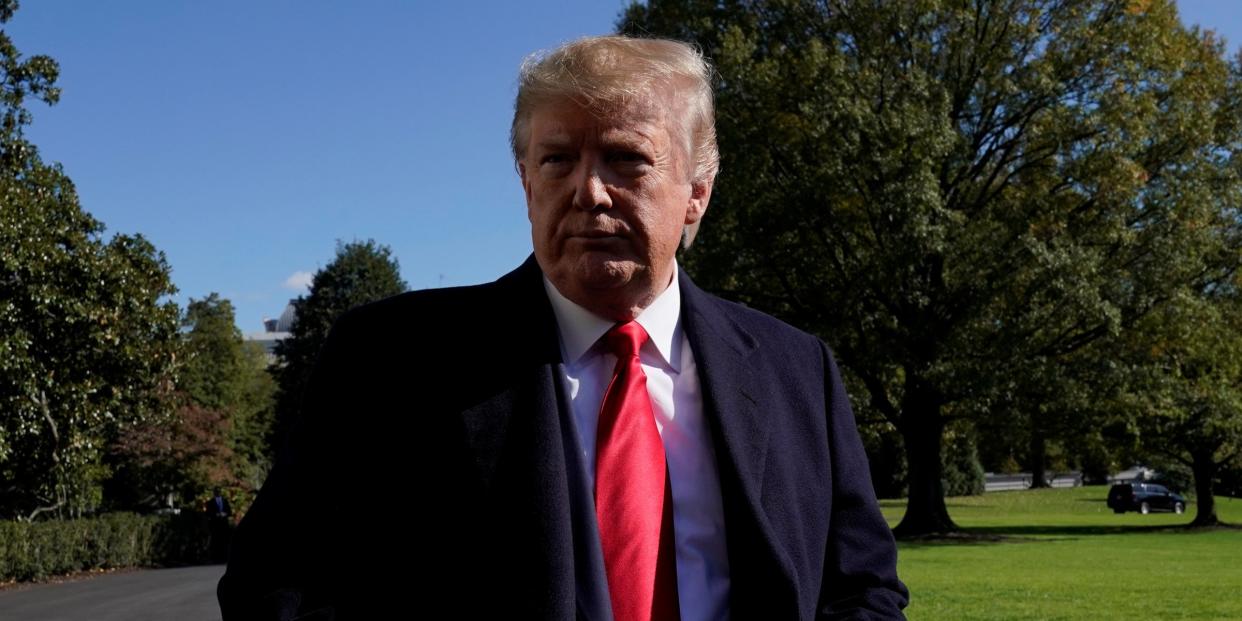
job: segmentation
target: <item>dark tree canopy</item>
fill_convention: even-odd
[[[299,411],[305,386],[321,348],[332,325],[341,314],[357,306],[402,293],[408,289],[401,277],[398,263],[387,246],[368,240],[345,243],[338,242],[334,259],[326,266],[315,273],[308,295],[293,300],[296,318],[289,337],[277,345],[276,354],[280,362],[276,375],[279,386],[277,417],[277,444]]]
[[[859,405],[900,429],[909,465],[909,507],[897,532],[914,535],[955,529],[944,505],[940,462],[942,433],[950,420],[984,416],[1015,393],[1053,394],[1054,369],[1092,344],[1125,331],[1185,287],[1203,287],[1222,278],[1238,260],[1238,175],[1228,160],[1238,147],[1237,79],[1214,36],[1181,26],[1171,0],[771,1],[653,0],[627,9],[618,28],[626,34],[667,36],[694,42],[715,62],[722,167],[706,222],[685,264],[706,287],[817,333],[832,345],[864,394]]]

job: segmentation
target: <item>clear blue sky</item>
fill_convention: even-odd
[[[242,331],[259,332],[263,316],[278,316],[288,299],[302,293],[297,274],[314,272],[332,258],[336,240],[373,239],[392,248],[412,289],[490,281],[515,266],[530,252],[529,227],[507,144],[516,71],[524,55],[579,36],[608,33],[628,0],[454,2],[285,0],[200,2],[159,0],[114,2],[27,0],[5,28],[23,54],[49,54],[61,63],[62,101],[52,108],[33,103],[35,122],[28,132],[46,160],[61,162],[77,186],[84,207],[115,232],[141,232],[168,255],[180,303],[216,291],[234,302]],[[1181,0],[1185,21],[1218,29],[1235,51],[1242,40],[1242,3],[1235,0]]]

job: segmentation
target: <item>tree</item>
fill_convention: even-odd
[[[215,293],[211,293],[205,299],[189,301],[181,321],[183,331],[182,342],[183,359],[177,387],[186,393],[188,399],[204,407],[215,409],[224,409],[240,401],[247,379],[245,372],[247,361],[242,335],[236,326],[232,303]]]
[[[1193,526],[1213,526],[1219,524],[1214,501],[1214,484],[1218,475],[1242,456],[1242,301],[1234,287],[1227,287],[1223,296],[1219,290],[1200,296],[1190,296],[1148,318],[1128,343],[1127,359],[1137,364],[1142,371],[1131,390],[1128,402],[1140,415],[1136,426],[1143,452],[1172,461],[1188,469],[1194,480],[1196,509]]]
[[[987,453],[985,465],[997,466],[1005,460],[1014,459],[1031,474],[1032,488],[1050,486],[1049,469],[1081,469],[1086,480],[1102,483],[1115,471],[1122,453],[1129,445],[1126,433],[1117,433],[1119,425],[1124,431],[1133,411],[1117,404],[1124,391],[1128,368],[1118,364],[1110,346],[1112,339],[1106,337],[1069,355],[1031,360],[1019,368],[1023,374],[1011,377],[1004,390],[991,399],[988,412],[981,412],[972,417]]]
[[[104,225],[82,210],[72,183],[59,166],[44,164],[22,131],[31,118],[23,103],[28,95],[55,104],[60,94],[54,84],[59,70],[54,60],[42,55],[23,60],[6,34],[0,31],[0,219],[0,516],[32,519],[45,512],[80,514],[100,503],[100,483],[108,474],[101,461],[104,449],[125,423],[139,420],[157,410],[170,389],[177,320],[175,304],[160,301],[174,292],[165,256],[140,235],[119,235],[103,240]],[[16,1],[0,0],[0,23],[7,22],[17,7]]]
[[[236,326],[232,303],[213,292],[203,300],[191,299],[183,315],[176,392],[169,407],[159,415],[124,430],[115,448],[116,475],[110,489],[116,506],[148,508],[173,500],[178,504],[194,506],[215,487],[235,489],[242,498],[258,490],[272,461],[266,450],[274,412],[274,383],[267,371],[263,353],[256,345],[245,342]]]
[[[277,425],[276,442],[281,442],[289,424],[297,417],[306,383],[330,328],[340,315],[352,308],[407,291],[407,284],[401,279],[399,266],[390,249],[371,240],[363,242],[338,243],[334,260],[314,274],[309,293],[293,301],[296,318],[289,337],[277,345],[276,354],[280,362],[275,372],[278,385]]]
[[[231,468],[235,456],[227,441],[232,429],[232,422],[226,410],[208,409],[182,397],[174,407],[121,430],[113,449],[118,461],[108,488],[112,507],[145,510],[168,507],[191,507],[213,487],[231,487],[237,483]]]
[[[944,503],[940,455],[946,425],[988,416],[1013,393],[1055,395],[1057,375],[1046,373],[1094,343],[1122,332],[1168,300],[1179,286],[1214,282],[1237,260],[1235,238],[1221,232],[1238,225],[1219,201],[1220,156],[1237,145],[1237,110],[1227,95],[1236,79],[1212,34],[1185,29],[1169,0],[926,0],[895,3],[855,0],[746,2],[697,0],[655,0],[626,9],[618,28],[628,34],[669,36],[695,42],[715,61],[722,166],[708,223],[684,261],[701,284],[821,335],[868,393],[859,409],[880,414],[902,433],[909,467],[909,500],[897,534],[916,535],[955,530]]]
[[[226,441],[237,461],[232,467],[235,481],[257,491],[273,459],[267,449],[274,418],[275,383],[268,371],[264,353],[258,344],[245,342],[236,326],[234,310],[230,302],[213,292],[206,299],[189,301],[183,321],[183,366],[179,375],[178,388],[184,391],[189,402],[199,407],[225,412],[230,422],[230,432]]]

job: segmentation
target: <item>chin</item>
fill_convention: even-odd
[[[591,256],[597,253],[591,253],[581,258],[578,263],[575,276],[577,281],[582,284],[583,288],[596,290],[617,288],[629,285],[645,271],[636,261],[612,256]]]

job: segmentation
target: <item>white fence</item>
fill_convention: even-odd
[[[1032,477],[1031,473],[1001,474],[985,473],[985,492],[1016,490],[1025,490],[1031,487]],[[1059,488],[1082,486],[1082,472],[1074,471],[1062,473],[1047,473],[1046,477],[1051,487]]]

